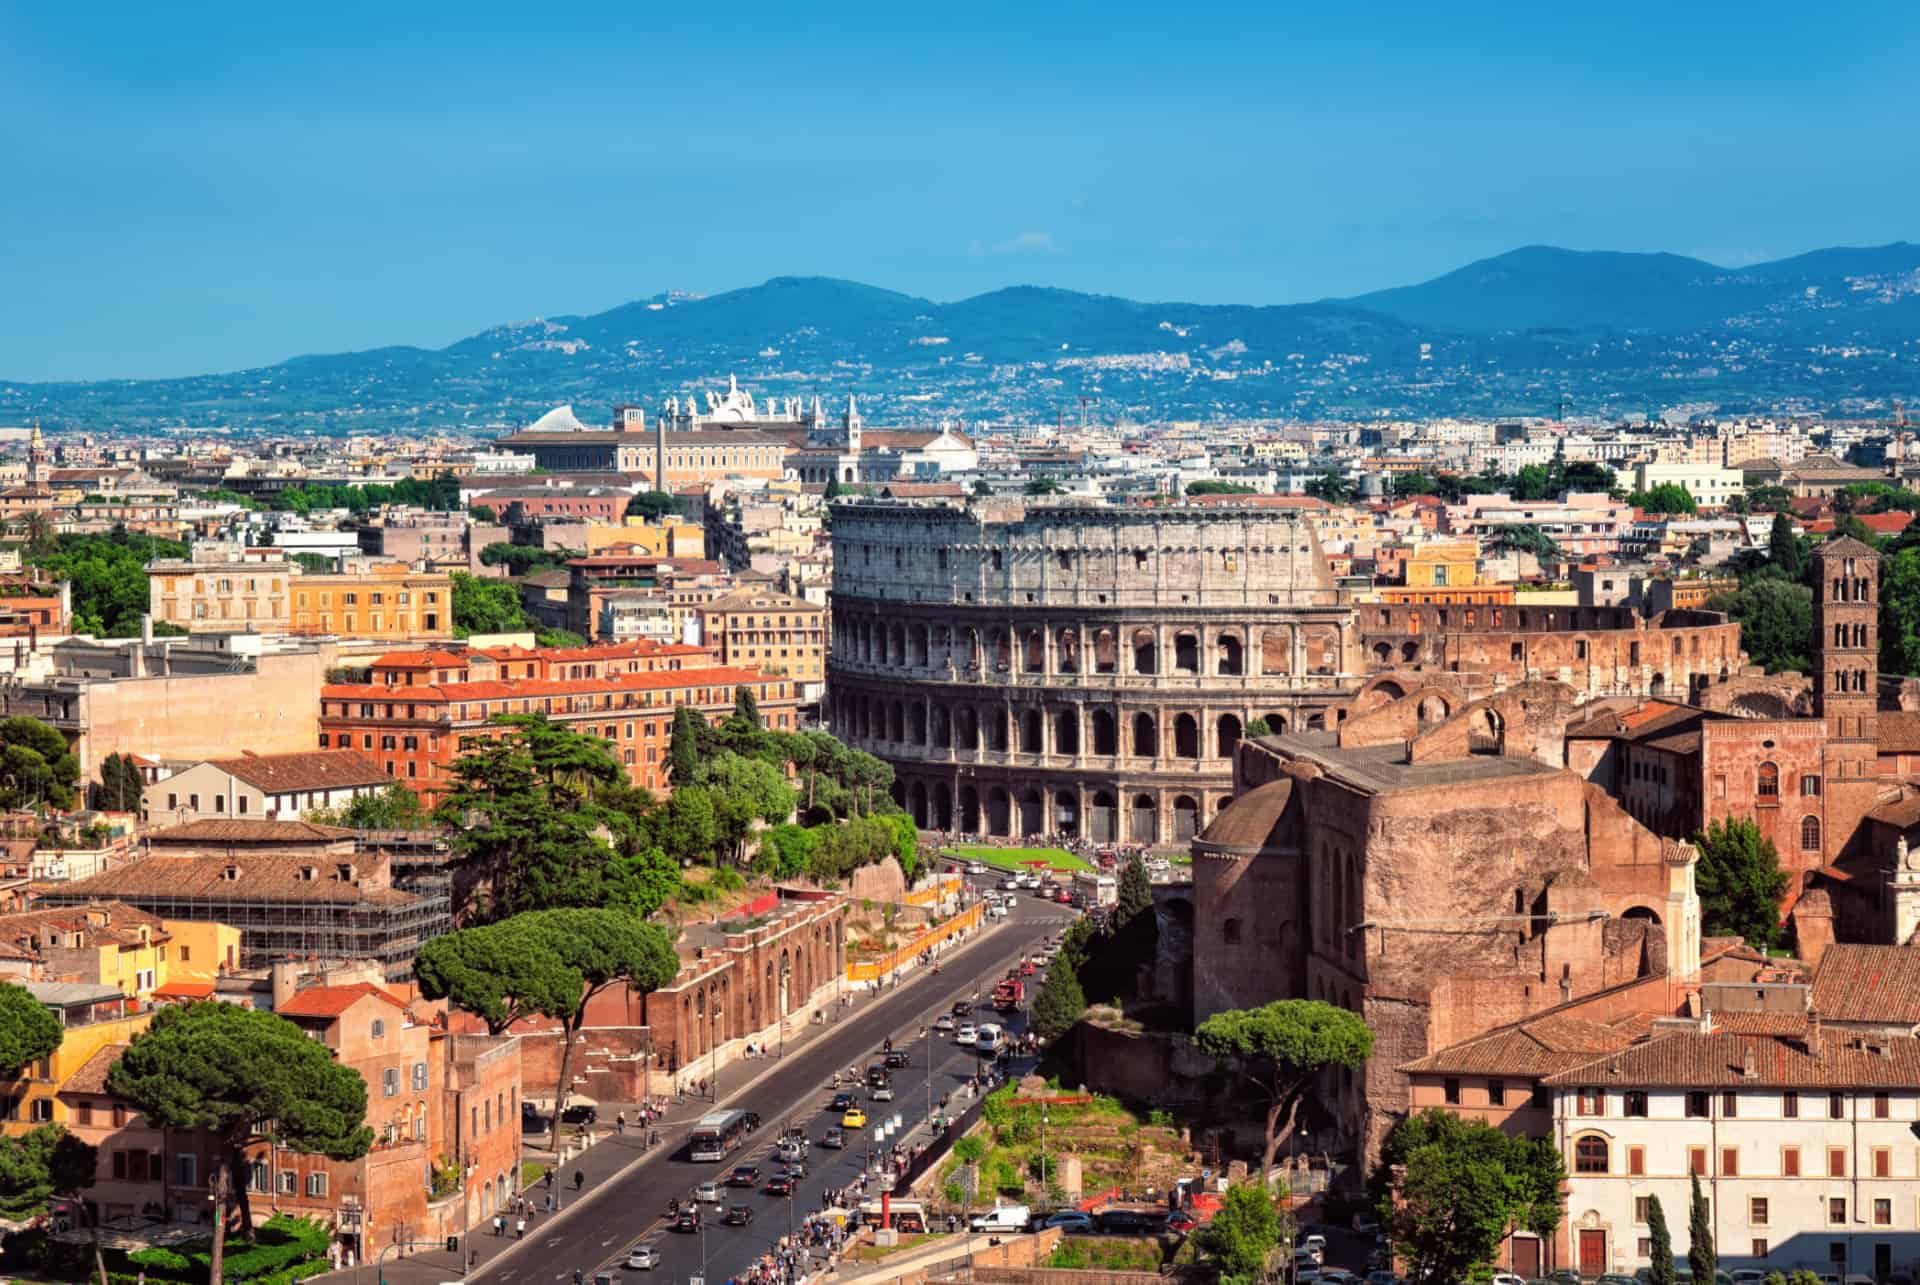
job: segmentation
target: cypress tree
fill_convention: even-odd
[[[698,714],[687,705],[676,706],[669,753],[669,772],[671,782],[676,786],[691,783],[697,770],[699,733],[697,724]]]
[[[763,726],[756,699],[751,689],[744,685],[738,685],[735,694],[735,716],[746,720],[754,729],[759,730]]]
[[[1670,1235],[1659,1196],[1649,1196],[1649,1211],[1648,1218],[1650,1245],[1649,1285],[1675,1285],[1676,1275]]]
[[[1785,512],[1777,512],[1774,516],[1769,537],[1769,557],[1772,563],[1781,569],[1791,579],[1798,580],[1802,573],[1802,568],[1799,545],[1792,528],[1792,521]]]
[[[1689,1225],[1690,1245],[1688,1256],[1689,1266],[1696,1282],[1712,1282],[1716,1279],[1717,1257],[1714,1244],[1709,1209],[1698,1180],[1695,1174],[1691,1180],[1691,1200]]]

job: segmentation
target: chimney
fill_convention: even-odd
[[[1751,1041],[1745,1045],[1741,1075],[1745,1079],[1752,1080],[1758,1078],[1758,1073],[1754,1047]]]
[[[1821,1018],[1817,1011],[1810,1008],[1807,1046],[1809,1054],[1816,1058],[1823,1056],[1823,1027]]]
[[[283,1007],[294,995],[297,989],[299,972],[297,963],[292,960],[280,960],[272,963],[270,967],[270,980],[273,1004],[276,1011]]]

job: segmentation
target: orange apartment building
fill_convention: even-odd
[[[415,790],[429,807],[437,803],[451,778],[452,765],[465,745],[501,730],[491,720],[502,714],[539,714],[606,741],[635,784],[654,791],[667,787],[667,757],[675,708],[687,704],[716,724],[733,711],[736,687],[752,689],[765,725],[771,730],[797,730],[798,700],[795,681],[753,670],[713,664],[706,649],[639,644],[512,654],[500,660],[475,652],[463,670],[450,652],[381,657],[365,683],[332,683],[321,688],[320,748],[354,748],[384,765],[388,775]],[[646,668],[648,661],[674,662],[703,661],[685,668]],[[647,649],[680,655],[647,655]]]
[[[451,576],[448,572],[416,570],[406,563],[349,558],[341,572],[312,573],[278,558],[248,558],[219,561],[157,560],[147,565],[152,618],[190,630],[231,629],[270,634],[327,635],[407,641],[450,639],[453,633]]]

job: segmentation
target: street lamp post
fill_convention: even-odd
[[[1047,1186],[1047,1160],[1046,1131],[1048,1120],[1048,1105],[1042,1102],[1042,1145],[1040,1155],[1042,1170],[1042,1187],[1044,1192]]]
[[[783,963],[782,970],[780,976],[781,982],[780,1055],[783,1059],[785,1046],[787,997],[791,972],[791,963]]]
[[[708,999],[708,1012],[710,1024],[710,1075],[709,1079],[710,1101],[717,1105],[719,1091],[717,1056],[718,1049],[717,1034],[717,1007],[710,992]]]

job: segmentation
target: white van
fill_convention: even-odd
[[[1027,1206],[1018,1204],[1003,1204],[983,1213],[974,1215],[969,1219],[969,1228],[976,1233],[1013,1232],[1023,1231],[1031,1220],[1031,1212]]]
[[[984,1023],[977,1028],[975,1043],[976,1051],[983,1056],[992,1056],[997,1054],[1003,1046],[1006,1038],[1003,1028],[993,1023]]]

